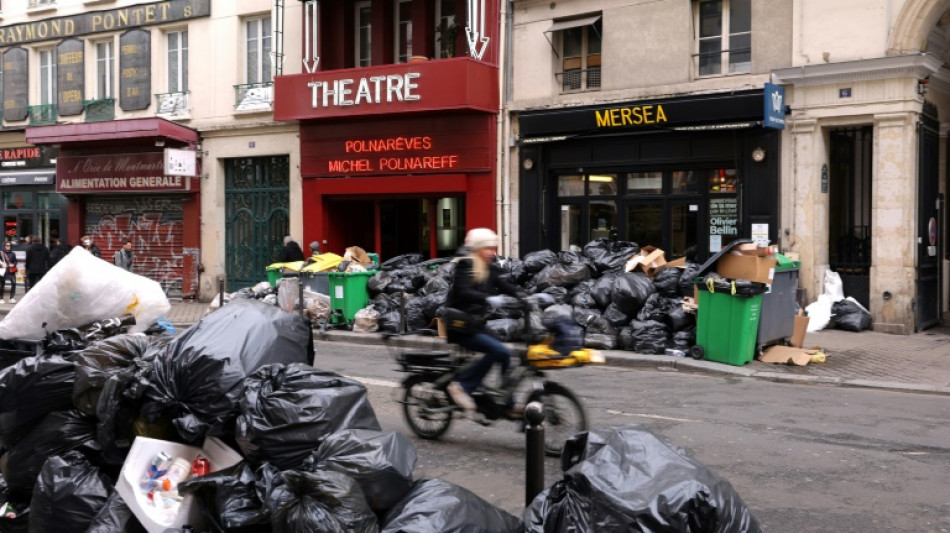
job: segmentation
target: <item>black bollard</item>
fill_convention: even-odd
[[[526,450],[525,455],[526,474],[525,489],[525,506],[529,506],[533,500],[544,488],[544,448],[545,444],[544,427],[544,405],[539,402],[531,402],[526,406],[524,414],[527,423],[526,432]]]
[[[220,277],[219,277],[218,281],[219,289],[219,308],[223,307],[224,301],[224,279]]]
[[[303,292],[304,294],[304,289],[302,281],[302,277],[298,277],[298,300],[299,308],[298,306],[300,316],[304,316],[304,307],[305,309],[304,301]]]
[[[400,316],[399,333],[403,334],[407,332],[406,302],[406,292],[401,290],[400,295]]]

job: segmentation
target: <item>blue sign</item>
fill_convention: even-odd
[[[768,128],[781,129],[785,129],[785,94],[784,87],[776,85],[767,82],[764,87],[764,103],[763,126]]]

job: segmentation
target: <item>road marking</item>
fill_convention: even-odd
[[[382,387],[395,388],[400,387],[399,383],[391,381],[370,378],[366,378],[354,376],[344,376],[353,379],[365,385],[369,385]]]
[[[617,414],[625,416],[647,418],[652,419],[682,422],[699,422],[699,420],[673,417],[641,413],[629,413],[617,410],[607,409],[608,414]]]

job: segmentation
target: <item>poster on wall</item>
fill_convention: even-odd
[[[13,122],[26,119],[28,114],[28,91],[29,87],[28,64],[28,53],[26,49],[18,47],[5,50],[2,55],[3,91],[3,120]]]
[[[709,253],[715,253],[721,251],[723,246],[731,242],[739,237],[739,221],[738,198],[734,196],[722,196],[709,198],[708,216],[709,238]]]
[[[76,39],[69,39],[61,42],[56,46],[57,66],[56,70],[57,82],[57,113],[62,116],[72,116],[81,114],[84,109],[83,103],[84,95],[84,46],[83,41]]]
[[[119,99],[120,107],[125,111],[142,110],[148,108],[152,97],[151,90],[151,67],[150,60],[151,56],[150,47],[151,39],[149,31],[142,29],[134,29],[120,35],[119,62],[120,71],[119,82]]]

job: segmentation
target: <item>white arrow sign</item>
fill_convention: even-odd
[[[490,38],[486,35],[485,28],[485,0],[467,0],[468,16],[468,24],[466,27],[466,36],[471,56],[481,60],[487,48]]]
[[[317,54],[318,48],[318,4],[317,0],[308,0],[304,5],[304,54],[303,63],[305,70],[309,73],[314,73],[319,62]]]

